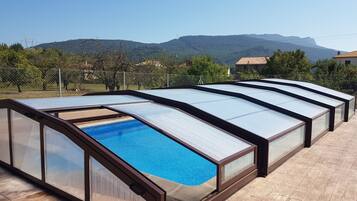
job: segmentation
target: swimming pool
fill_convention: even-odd
[[[137,169],[142,172],[148,174],[163,178],[171,181],[189,186],[195,186],[206,182],[216,176],[216,165],[160,133],[148,126],[137,120],[130,120],[128,121],[85,127],[82,130]]]

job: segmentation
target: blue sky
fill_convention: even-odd
[[[255,33],[278,33],[283,35],[310,36],[315,38],[319,45],[342,50],[357,50],[357,0],[351,0],[233,0],[118,0],[0,0],[0,41],[10,44],[15,42],[40,43],[82,38],[124,39],[145,42],[161,42],[187,35],[225,35]]]

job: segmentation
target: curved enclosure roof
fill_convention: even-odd
[[[78,107],[83,108],[90,106],[105,106],[114,110],[123,112],[137,117],[169,134],[174,138],[179,140],[217,161],[219,161],[234,154],[244,150],[252,145],[230,134],[179,110],[166,106],[154,103],[148,100],[129,95],[100,95],[96,96],[61,97],[53,98],[19,99],[16,101],[36,109],[43,110],[69,108],[74,108]]]
[[[138,102],[144,102],[149,100],[127,95],[100,95],[96,96],[81,96],[61,97],[45,98],[23,99],[17,99],[16,101],[31,107],[35,109],[42,110],[57,109],[61,108],[82,107],[96,106],[105,105],[118,104]]]
[[[262,89],[258,89],[230,84],[215,84],[211,85],[199,85],[203,87],[236,93],[240,93],[262,101],[272,104],[297,113],[305,116],[311,118],[313,118],[323,113],[328,112],[328,109],[319,106],[287,95],[272,91]]]
[[[303,124],[303,122],[299,120],[248,101],[242,99],[229,96],[206,92],[193,89],[159,89],[157,90],[145,90],[140,92],[186,103],[231,123],[247,130],[263,138],[267,139],[276,135]]]
[[[299,85],[305,87],[323,92],[329,94],[342,98],[348,100],[352,100],[354,97],[350,95],[334,90],[321,86],[311,83],[299,81],[295,81],[291,80],[281,79],[270,78],[268,79],[263,79],[265,80],[278,82],[285,83],[289,83]]]
[[[302,96],[309,98],[328,105],[336,107],[341,105],[344,103],[343,102],[326,96],[315,93],[310,91],[295,87],[291,86],[282,85],[270,83],[255,81],[245,81],[241,83],[262,86],[271,87],[275,88]]]
[[[227,133],[183,112],[179,110],[169,107],[150,102],[145,103],[138,103],[117,105],[107,106],[110,108],[117,111],[126,113],[135,117],[156,127],[175,138],[187,144],[217,161],[224,159],[234,154],[253,146]]]

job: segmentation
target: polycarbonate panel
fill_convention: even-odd
[[[268,164],[271,165],[284,157],[300,146],[304,144],[305,134],[305,126],[302,126],[298,128],[279,138],[278,138],[273,141],[269,143],[269,149]]]
[[[254,88],[244,87],[232,84],[208,84],[206,85],[199,85],[200,87],[204,87],[208,88],[221,90],[233,92],[245,94],[246,95],[251,94],[264,93],[269,92],[268,90],[256,89]]]
[[[350,100],[355,97],[352,96],[341,92],[332,89],[317,85],[312,83],[299,81],[290,80],[282,79],[268,78],[270,79],[265,79],[263,80],[277,81],[275,82],[290,83],[295,84],[319,91],[329,94],[339,97],[344,98],[342,99]]]
[[[223,168],[223,172],[222,183],[223,183],[231,179],[239,174],[248,168],[253,166],[254,164],[255,154],[254,156],[254,151],[252,151],[241,157],[231,162],[226,164]]]
[[[349,113],[349,118],[350,118],[354,115],[355,111],[355,98],[353,99],[349,102],[349,112],[348,115]]]
[[[128,185],[127,185],[106,168],[97,161],[94,158],[90,157],[90,200],[93,201],[145,201],[142,197],[136,194],[130,189]]]
[[[146,93],[170,99],[187,103],[199,109],[209,113],[212,115],[242,127],[264,138],[268,138],[292,127],[296,126],[303,122],[296,119],[253,103],[239,98],[223,95],[191,89],[161,89],[159,90],[147,90]],[[195,101],[192,97],[201,97],[199,101]],[[177,91],[178,96],[169,91]],[[257,126],[256,122],[259,122],[259,126]],[[208,100],[210,101],[204,101],[204,99]]]
[[[216,85],[201,85],[199,86],[210,88],[231,92],[243,94],[262,101],[281,107],[290,111],[292,111],[310,118],[312,118],[324,112],[328,111],[328,109],[319,106],[287,95],[272,91],[261,89],[257,89],[253,88],[234,85],[226,84],[218,84]]]
[[[255,134],[267,139],[271,137],[287,130],[305,122],[299,120],[277,112],[269,110],[270,111],[264,111],[256,113],[253,115],[248,115],[233,119],[228,121],[233,124],[250,131]]]
[[[174,98],[175,100],[188,103],[193,103],[208,102],[217,101],[221,100],[232,99],[232,97],[213,94],[193,89],[159,89],[155,90],[145,90],[139,91],[145,93],[152,95],[159,96],[170,99]]]
[[[84,200],[84,152],[79,146],[74,143],[63,134],[46,126],[44,127],[45,147],[45,181],[50,184],[80,199]]]
[[[261,106],[242,99],[239,99],[235,98],[237,99],[232,99],[224,100],[216,102],[207,102],[195,104],[191,104],[195,107],[202,110],[210,113],[225,120],[229,120],[238,118],[243,117],[249,115],[253,115],[253,116],[257,113],[264,111],[270,111],[270,109]]]
[[[10,164],[10,158],[9,139],[9,135],[8,116],[8,110],[6,109],[0,109],[0,160],[8,164]]]
[[[24,99],[17,99],[16,101],[36,109],[51,109],[62,108],[75,107],[94,106],[98,105],[117,104],[148,101],[147,100],[127,95],[99,95],[97,96],[82,96],[64,97],[46,98]]]
[[[229,134],[195,118],[185,113],[175,109],[154,103],[136,103],[138,104],[117,105],[109,107],[139,117],[172,135],[176,138],[186,143],[211,157],[216,160],[221,160],[251,146],[248,144]]]
[[[13,157],[14,167],[15,167],[30,175],[39,179],[41,179],[41,165],[40,142],[40,124],[37,122],[21,114],[11,110],[12,135],[12,139]]]
[[[335,112],[335,124],[333,125],[336,125],[342,121],[344,120],[345,104],[342,105],[338,107],[336,107]]]
[[[328,112],[317,118],[312,121],[312,130],[311,139],[313,140],[318,136],[324,132],[328,130],[329,126],[329,119],[330,113]]]
[[[268,83],[256,81],[245,81],[241,83],[263,86],[272,87],[296,94],[297,95],[303,96],[320,102],[323,103],[336,107],[342,104],[344,103],[335,99],[330,98],[326,96],[322,95],[306,90],[295,87],[282,85],[278,84]]]

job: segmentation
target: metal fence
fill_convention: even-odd
[[[120,72],[79,69],[51,69],[39,71],[39,69],[26,67],[27,68],[0,68],[0,98],[18,98],[41,97],[80,95],[90,92],[97,92],[113,90],[117,90],[134,89],[134,90],[180,86],[202,84],[213,82],[223,81],[229,79],[228,77],[210,76],[197,76],[181,74],[149,73],[127,72]]]

